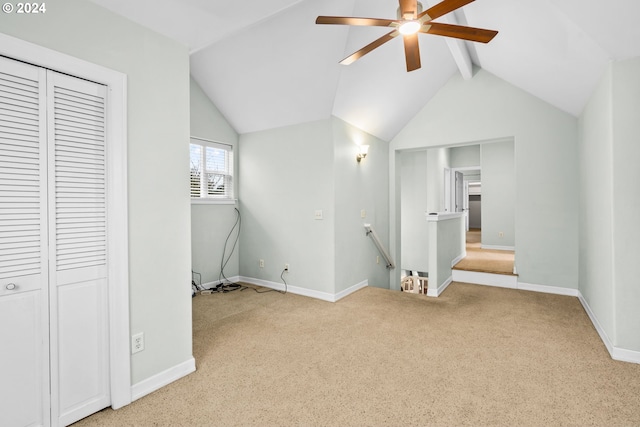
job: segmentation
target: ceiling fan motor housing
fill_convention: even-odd
[[[415,19],[412,17],[406,17],[402,16],[401,9],[399,6],[397,9],[397,19],[400,20],[408,20]],[[414,16],[418,15],[419,14],[423,11],[423,6],[421,2],[417,2],[417,10]]]

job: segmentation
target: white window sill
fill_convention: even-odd
[[[206,205],[232,205],[237,203],[237,199],[218,199],[196,198],[191,198],[191,204]]]

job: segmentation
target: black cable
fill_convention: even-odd
[[[236,220],[227,237],[224,244],[220,267],[219,282],[222,282],[212,290],[216,292],[228,292],[240,289],[242,286],[229,280],[224,273],[224,269],[232,256],[238,242],[241,229],[241,215],[238,208],[234,208],[236,215]],[[228,242],[237,226],[237,233],[229,255],[225,258]]]
[[[196,291],[199,291],[204,290],[204,289],[201,284],[202,280],[201,278],[201,274],[192,270],[192,287],[193,285],[196,289]],[[194,279],[194,275],[197,275],[198,277],[198,284]]]
[[[285,287],[284,291],[282,291],[275,289],[270,289],[262,291],[258,291],[256,288],[248,287],[245,286],[240,290],[243,291],[246,289],[250,289],[254,290],[254,292],[261,294],[271,292],[277,292],[282,294],[286,294],[287,292],[287,286],[288,286],[283,276],[287,269],[283,269],[283,270],[280,277],[283,282]]]
[[[236,221],[230,231],[225,240],[220,266],[219,281],[220,283],[210,291],[226,293],[237,290],[253,289],[256,293],[277,292],[282,294],[286,294],[288,289],[287,284],[283,276],[287,269],[282,270],[280,277],[283,282],[285,287],[284,291],[274,289],[270,289],[265,291],[258,291],[257,289],[248,287],[232,281],[228,279],[224,273],[224,269],[231,258],[238,242],[241,230],[241,215],[238,208],[234,208],[236,215]],[[237,226],[237,232],[231,251],[227,257],[226,254],[228,242]]]

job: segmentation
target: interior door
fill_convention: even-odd
[[[106,177],[105,114],[106,90],[104,86],[58,73],[47,71],[47,104],[49,144],[48,174],[49,200],[50,284],[52,417],[62,425],[70,424],[110,405],[107,265],[106,246]]]
[[[469,231],[469,184],[468,182],[464,182],[463,193],[463,211],[465,214],[465,221],[466,231]]]
[[[45,110],[45,70],[0,57],[0,341],[2,348],[0,352],[0,426],[49,425],[49,339],[47,249],[46,127],[43,119]]]
[[[455,171],[455,212],[464,212],[464,207],[463,203],[464,199],[464,177],[463,172]]]

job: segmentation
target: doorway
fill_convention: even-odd
[[[423,261],[428,250],[424,245],[425,239],[415,233],[413,224],[426,224],[425,213],[455,211],[455,172],[462,172],[464,176],[463,192],[467,192],[466,200],[469,204],[461,207],[469,213],[474,209],[474,218],[469,225],[469,229],[478,227],[481,249],[515,251],[515,143],[512,137],[501,140],[472,144],[417,148],[395,151],[395,182],[394,186],[395,196],[391,201],[396,205],[392,212],[396,219],[391,224],[391,235],[395,242],[396,253],[401,270],[391,275],[391,289],[398,289],[402,270],[417,270],[428,273],[428,266],[413,267],[404,261],[414,258],[418,252],[412,252],[414,247],[418,247],[421,252],[419,259]],[[418,199],[415,194],[419,195],[421,203],[419,211],[412,207]],[[415,163],[422,158],[420,165],[409,165],[407,157]],[[419,171],[413,178],[406,171]],[[407,194],[413,195],[411,202],[407,203]],[[415,217],[412,223],[407,223],[406,218]]]
[[[451,200],[451,204],[450,209],[455,212],[465,212],[465,225],[466,231],[473,229],[481,230],[481,172],[482,168],[479,166],[473,166],[455,167],[450,169],[449,185],[445,185],[444,191],[452,196],[445,195],[445,198]]]

